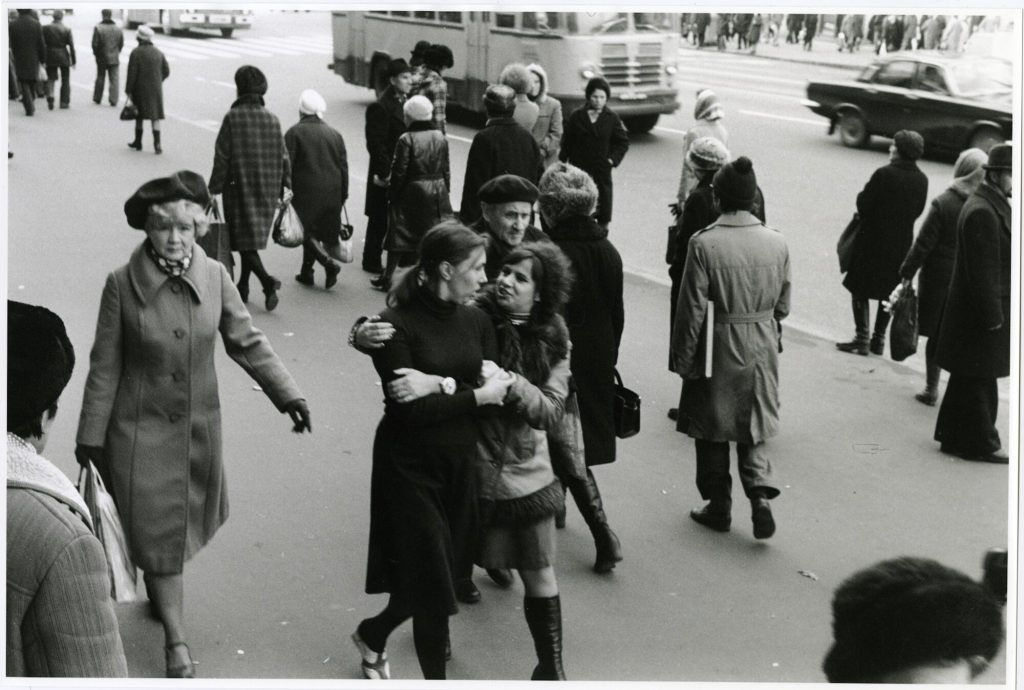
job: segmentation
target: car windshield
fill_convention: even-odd
[[[977,96],[1012,93],[1012,64],[1007,61],[992,58],[953,63],[948,70],[956,90],[960,95],[972,97]]]

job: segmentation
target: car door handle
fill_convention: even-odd
[[[907,93],[906,95],[905,93],[906,98],[910,100],[918,100],[919,96],[916,94],[911,93]]]

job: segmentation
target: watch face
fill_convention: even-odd
[[[449,395],[454,394],[456,386],[454,379],[449,377],[443,379],[441,383],[442,390],[444,394]]]

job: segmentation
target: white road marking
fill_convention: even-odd
[[[827,123],[827,119],[823,118],[816,120],[771,114],[757,111],[743,110],[738,110],[737,113],[748,115],[773,119],[801,124],[812,125],[817,127],[821,127]]]

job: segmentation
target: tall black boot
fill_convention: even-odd
[[[566,680],[562,664],[562,632],[560,596],[556,595],[552,597],[524,597],[524,613],[534,642],[538,663],[531,676],[531,680]]]
[[[161,139],[161,132],[158,130],[154,130],[153,133],[154,149],[156,154],[162,154]]]
[[[597,554],[593,568],[596,573],[609,573],[622,558],[620,542],[608,524],[599,490],[592,472],[588,469],[586,478],[581,480],[573,479],[569,481],[569,489],[582,515],[594,538]]]
[[[869,355],[869,300],[854,297],[852,301],[852,309],[855,325],[855,337],[852,341],[836,344],[836,348],[841,351],[865,356]]]
[[[129,147],[138,151],[142,150],[143,127],[141,121],[137,121],[135,128],[135,136],[134,140],[128,144]]]

